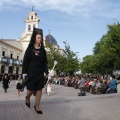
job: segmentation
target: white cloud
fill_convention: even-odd
[[[41,11],[54,10],[63,12],[68,14],[82,16],[88,17],[93,15],[107,17],[115,17],[119,16],[119,12],[116,11],[120,11],[119,6],[120,2],[116,3],[117,2],[112,2],[112,0],[0,0],[0,9],[5,9],[7,6],[8,8],[11,7],[12,9],[13,5],[15,9],[15,5],[25,7],[32,7],[34,4],[36,9]]]

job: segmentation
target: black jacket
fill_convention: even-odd
[[[22,74],[27,74],[28,66],[31,58],[31,54],[33,49],[33,47],[31,47],[27,48],[27,50],[25,52],[23,59],[22,70]],[[49,73],[48,70],[48,64],[46,54],[46,52],[44,48],[42,48],[44,52],[45,57],[44,64],[44,71],[47,75]]]

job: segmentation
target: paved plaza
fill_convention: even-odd
[[[0,85],[0,120],[120,120],[120,94],[98,95],[92,95],[88,93],[87,92],[87,96],[82,97],[78,97],[77,95],[79,91],[78,89],[71,88],[58,85],[52,85],[52,92],[50,98],[45,92],[45,90],[43,90],[43,94],[41,102],[41,107],[40,107],[43,112],[43,115],[40,115],[35,112],[33,107],[34,105],[34,96],[31,97],[31,107],[30,109],[26,107],[25,102],[26,90],[22,92],[20,96],[17,95],[17,93],[15,85],[15,81],[12,81],[9,88],[7,93],[4,93],[1,82]]]

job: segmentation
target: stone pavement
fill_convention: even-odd
[[[12,85],[11,83],[7,93],[4,93],[1,83],[0,84],[0,120],[120,120],[120,94],[98,95],[92,95],[88,93],[87,92],[87,96],[82,97],[78,97],[77,95],[79,91],[75,89],[67,87],[57,85],[53,85],[52,90],[51,96],[49,98],[43,89],[43,94],[40,107],[43,112],[43,115],[40,115],[35,112],[33,107],[34,105],[34,96],[31,97],[31,109],[27,108],[25,104],[24,105],[24,100],[26,95],[26,91],[25,91],[20,95],[22,96],[18,96],[15,87],[15,81],[12,81]]]

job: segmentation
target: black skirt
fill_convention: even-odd
[[[43,87],[44,89],[44,72],[42,73],[43,72],[36,74],[33,72],[29,72],[28,75],[29,78],[26,84],[28,90],[32,91],[41,90]]]
[[[16,89],[21,89],[21,83],[19,81],[16,86]]]

